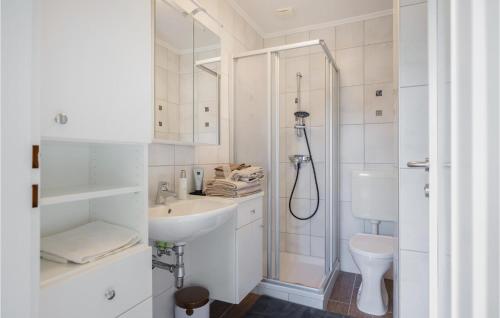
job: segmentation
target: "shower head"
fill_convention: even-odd
[[[310,114],[308,112],[304,111],[296,111],[294,114],[296,118],[306,118],[310,116]]]

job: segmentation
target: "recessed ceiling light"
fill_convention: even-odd
[[[278,16],[288,16],[292,15],[294,11],[293,8],[294,7],[286,7],[282,8],[279,8],[275,10],[275,15]]]

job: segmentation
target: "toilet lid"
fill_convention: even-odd
[[[370,257],[375,258],[393,258],[393,245],[394,244],[393,237],[387,236],[368,234],[356,234],[351,238],[349,243],[351,251]]]

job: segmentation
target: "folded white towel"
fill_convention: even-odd
[[[239,190],[247,188],[261,185],[261,182],[259,180],[255,180],[250,182],[235,181],[227,179],[215,179],[207,181],[206,186],[207,189],[212,188],[223,188],[231,190]]]
[[[234,170],[228,178],[234,181],[250,182],[258,180],[262,180],[264,177],[264,172],[263,168],[256,166],[252,166],[239,170]]]
[[[121,251],[138,243],[140,238],[137,232],[120,226],[107,223],[100,221],[95,221],[67,231],[45,237],[41,239],[41,257],[48,260],[63,263],[72,262],[82,264],[90,262]]]

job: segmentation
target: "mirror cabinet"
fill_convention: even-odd
[[[200,22],[192,15],[163,0],[155,0],[155,12],[154,99],[154,138],[155,142],[178,144],[219,144],[220,82],[220,62],[221,42],[219,37]]]

